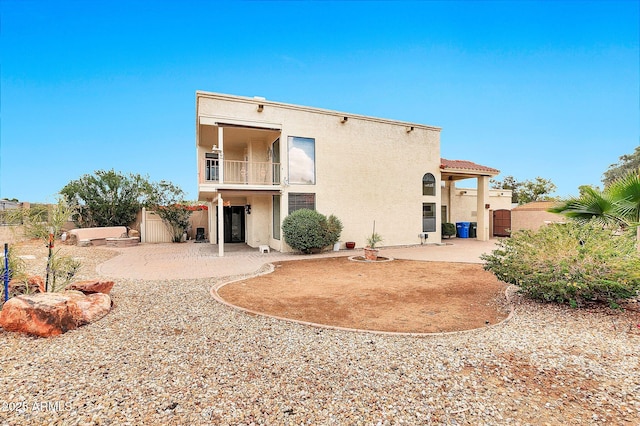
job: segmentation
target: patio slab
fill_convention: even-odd
[[[101,275],[116,278],[149,280],[168,279],[193,279],[230,276],[253,273],[265,264],[278,261],[307,259],[320,257],[351,256],[362,251],[361,249],[333,251],[312,255],[281,253],[273,250],[269,253],[262,253],[256,248],[251,248],[245,245],[225,245],[225,257],[219,257],[217,245],[188,242],[179,244],[174,243],[144,244],[123,249],[115,249],[121,254],[97,266],[97,272]],[[400,247],[381,248],[380,256],[411,260],[481,263],[479,256],[494,249],[497,239],[484,242],[473,239],[452,239],[441,245],[430,244]]]

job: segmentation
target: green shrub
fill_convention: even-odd
[[[328,219],[323,215],[315,210],[305,209],[301,209],[295,211],[285,218],[282,225],[284,239],[288,245],[297,250],[308,253],[313,249],[319,249],[333,244],[338,241],[342,228],[342,224],[339,219],[332,215]]]
[[[519,286],[522,293],[531,298],[544,301],[563,303],[573,306],[583,306],[585,302],[594,301],[606,302],[611,306],[617,306],[618,301],[635,296],[640,289],[640,256],[636,250],[634,237],[631,232],[620,235],[615,235],[595,223],[579,224],[571,222],[566,224],[554,224],[542,227],[537,231],[521,231],[499,242],[499,248],[480,257],[486,262],[484,268],[495,274],[500,280]]]
[[[456,228],[455,224],[451,223],[442,223],[441,228],[441,235],[444,237],[449,237],[456,235]]]
[[[327,234],[325,243],[325,246],[334,245],[339,240],[341,233],[343,229],[343,223],[334,215],[332,214],[327,217]]]

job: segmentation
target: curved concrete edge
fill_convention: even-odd
[[[269,262],[267,271],[262,272],[229,281],[218,283],[210,288],[210,293],[213,299],[219,303],[235,310],[256,316],[260,316],[312,327],[317,328],[349,332],[353,332],[386,336],[411,337],[433,337],[475,333],[483,332],[506,324],[515,316],[516,309],[511,300],[510,290],[514,287],[510,284],[505,290],[505,295],[509,309],[509,313],[507,317],[500,322],[483,327],[466,330],[430,333],[408,332],[398,332],[371,330],[343,327],[305,321],[273,315],[238,306],[228,302],[217,293],[224,286],[271,273],[275,271],[275,266]]]

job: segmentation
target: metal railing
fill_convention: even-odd
[[[223,181],[220,181],[220,159],[205,159],[204,174],[204,182],[212,183],[229,184],[266,185],[280,185],[280,163],[266,162],[256,162],[227,160],[223,160],[224,172],[222,177]]]

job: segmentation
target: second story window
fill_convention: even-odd
[[[288,150],[289,172],[289,184],[315,184],[316,180],[315,173],[315,139],[311,138],[297,137],[288,137]]]
[[[205,156],[206,162],[205,173],[205,177],[206,181],[219,181],[219,153],[206,153]]]

